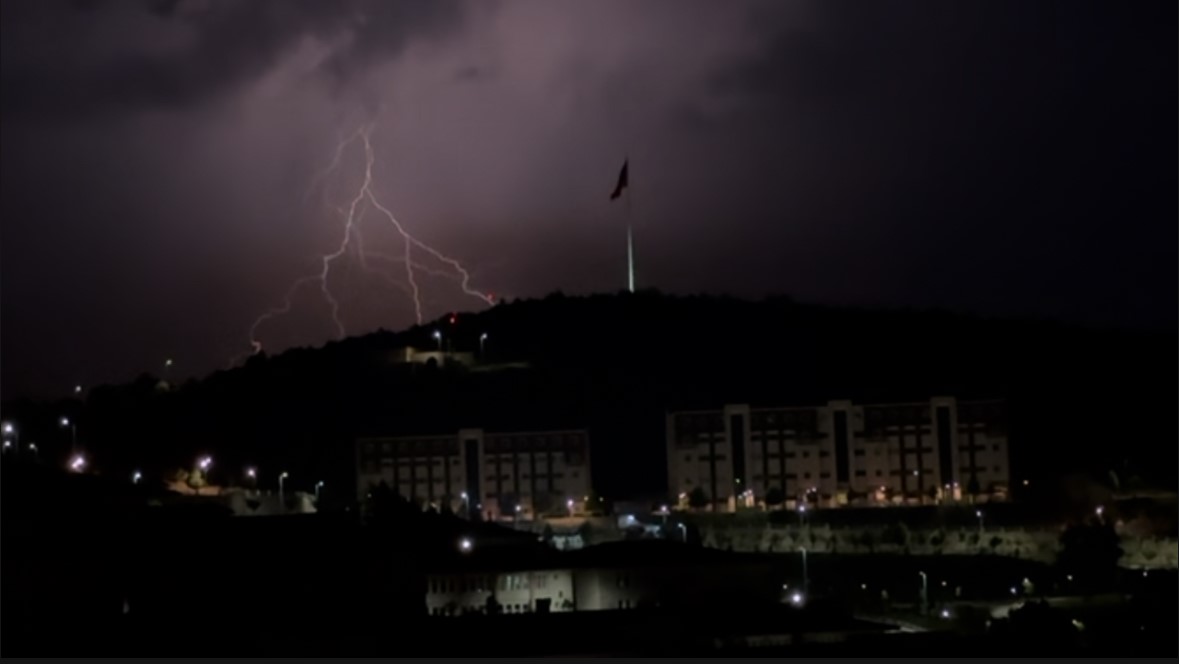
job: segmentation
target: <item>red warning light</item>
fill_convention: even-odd
[[[457,320],[457,316],[453,314],[451,314],[449,318],[449,323],[452,325],[456,324]]]

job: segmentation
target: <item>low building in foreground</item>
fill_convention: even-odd
[[[933,504],[950,502],[1004,500],[1010,487],[1005,407],[1002,401],[959,401],[952,397],[936,397],[924,402],[863,404],[835,400],[816,407],[753,408],[748,405],[728,405],[716,410],[667,413],[667,449],[669,488],[679,496],[680,507],[722,511],[759,507],[805,509],[809,506]]]
[[[482,551],[478,541],[471,540],[457,556],[435,560],[427,576],[427,610],[434,616],[541,613],[697,606],[720,607],[733,603],[771,606],[780,602],[781,581],[776,568],[765,555],[732,553],[658,540],[608,543],[570,552],[546,550],[529,552],[516,549]]]
[[[479,516],[488,519],[533,518],[549,514],[566,514],[583,511],[591,492],[589,435],[585,430],[509,432],[486,432],[480,429],[465,429],[453,434],[362,438],[356,442],[357,490],[362,502],[370,489],[383,482],[405,498],[424,506],[447,507],[460,515]]]

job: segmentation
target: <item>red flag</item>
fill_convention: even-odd
[[[617,184],[610,196],[610,200],[614,200],[618,198],[622,195],[624,189],[628,188],[628,158],[622,167]]]

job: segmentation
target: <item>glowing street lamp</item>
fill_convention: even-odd
[[[71,443],[73,447],[76,447],[76,423],[72,422],[69,417],[63,416],[59,420],[59,426],[62,428],[69,428],[71,432]]]
[[[320,496],[320,492],[324,485],[324,481],[319,481],[314,485],[315,494],[315,498],[318,503]]]
[[[798,507],[799,523],[801,528],[804,524],[804,519],[807,509],[805,504],[800,502]]]
[[[485,343],[488,337],[488,333],[482,333],[479,338],[479,343],[480,357],[484,356]]]
[[[460,539],[458,547],[462,553],[470,553],[473,549],[473,543],[471,539],[465,537]]]
[[[574,511],[574,502],[570,497],[566,502],[567,509],[571,517]]]
[[[0,430],[4,436],[3,447],[5,450],[9,449],[15,445],[19,445],[19,436],[16,428],[12,422],[5,422],[0,426]],[[10,436],[14,438],[13,442],[6,439]]]
[[[83,390],[82,385],[79,384],[75,385],[74,390],[73,390],[75,395],[81,395],[81,394]]]
[[[921,579],[920,598],[921,610],[922,616],[927,612],[928,598],[928,579],[926,574],[923,570],[918,572]]]
[[[255,468],[250,467],[246,469],[245,473],[247,477],[252,480],[256,480],[257,473]]]
[[[984,527],[984,513],[980,510],[976,510],[975,514],[978,519],[980,532],[982,532]]]
[[[290,475],[285,471],[280,474],[278,478],[279,482],[279,491],[280,505],[285,505],[284,495],[285,481]]]
[[[142,478],[142,474],[139,470],[135,470],[132,474],[132,480],[133,484],[138,484]]]
[[[198,467],[203,471],[207,472],[212,464],[212,458],[209,456],[205,456],[198,461]]]
[[[69,468],[75,472],[82,472],[86,465],[85,457],[79,454],[74,456],[71,460]]]
[[[437,341],[438,347],[438,351],[441,352],[442,350],[442,333],[438,330],[433,330],[432,337]]]

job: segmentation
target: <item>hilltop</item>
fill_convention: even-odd
[[[309,349],[252,357],[246,365],[161,391],[154,377],[93,389],[84,403],[10,404],[5,413],[64,457],[69,442],[54,425],[60,412],[70,412],[80,424],[79,438],[99,470],[162,469],[187,464],[198,453],[212,453],[223,472],[253,463],[266,476],[282,467],[303,483],[323,478],[336,487],[351,483],[352,441],[360,435],[446,433],[464,426],[503,430],[534,428],[590,428],[595,476],[603,494],[659,493],[663,486],[664,413],[667,409],[714,407],[727,403],[803,406],[840,398],[862,401],[926,399],[933,395],[1006,399],[1009,405],[1014,473],[1019,477],[1045,477],[1076,470],[1104,477],[1113,468],[1173,485],[1176,454],[1176,334],[1087,329],[1042,321],[985,318],[935,311],[853,309],[801,304],[782,297],[759,301],[646,292],[516,301],[397,332],[381,331]],[[400,348],[437,349],[436,330],[449,351],[479,354],[479,336],[486,334],[482,367],[397,363]]]

